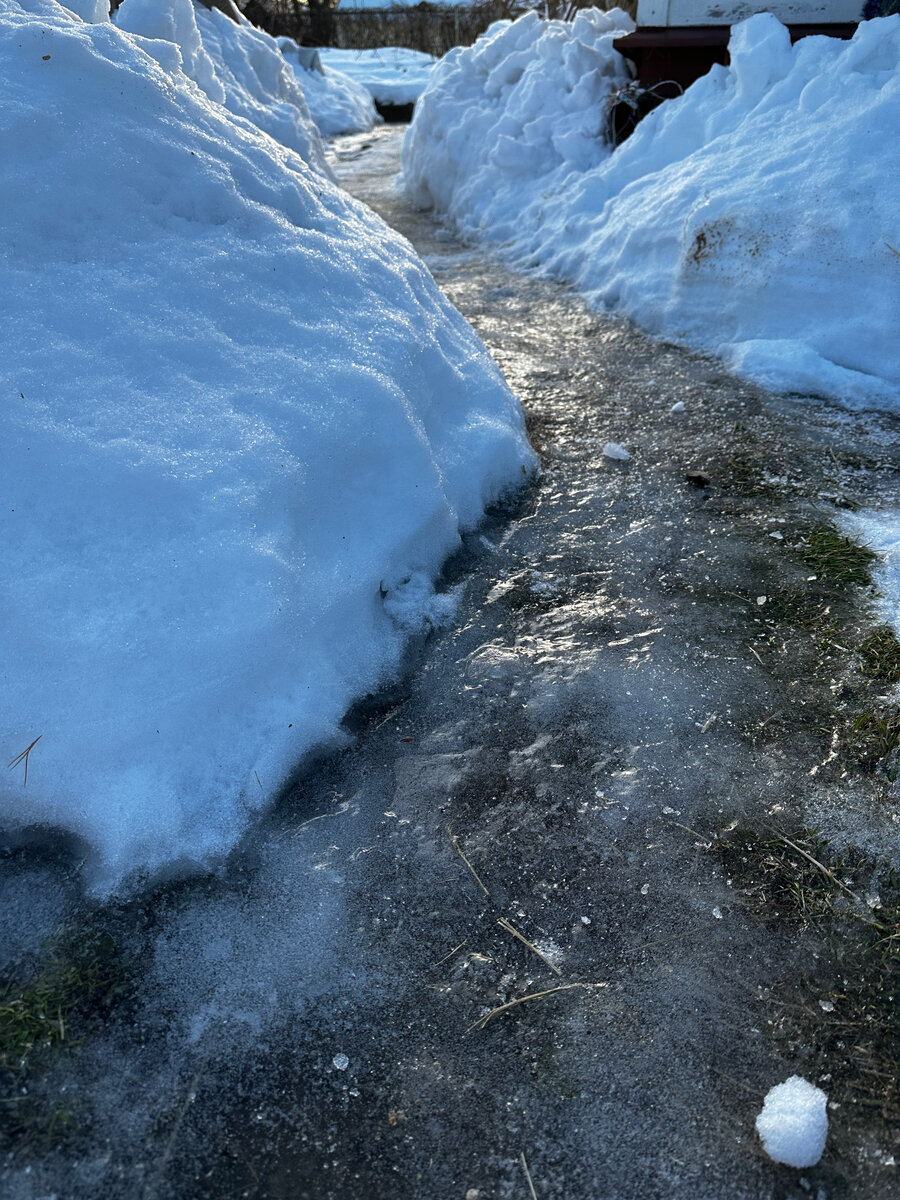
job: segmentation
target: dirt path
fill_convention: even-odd
[[[545,471],[515,513],[495,513],[446,571],[459,603],[457,623],[417,649],[406,684],[361,706],[349,719],[355,742],[302,781],[216,880],[181,885],[101,918],[141,977],[81,1050],[37,1084],[45,1099],[61,1087],[93,1115],[68,1150],[9,1161],[5,1178],[13,1200],[49,1195],[352,1200],[705,1200],[895,1195],[898,1117],[886,1001],[893,970],[866,950],[872,930],[859,916],[888,920],[893,883],[875,864],[895,847],[899,800],[855,718],[887,704],[888,683],[862,674],[859,650],[870,624],[867,588],[834,577],[856,558],[830,532],[843,510],[896,496],[900,422],[775,398],[729,377],[715,363],[648,340],[626,322],[590,313],[563,287],[513,275],[406,208],[394,188],[396,132],[342,142],[338,166],[346,184],[413,240],[443,287],[484,338],[523,401]],[[796,1072],[823,1086],[835,1104],[826,1158],[804,1173],[771,1164],[760,1151],[753,1124],[766,1090]],[[40,895],[43,877],[19,865],[17,883]],[[603,458],[608,441],[628,446],[627,463]],[[844,863],[834,845],[867,850]]]

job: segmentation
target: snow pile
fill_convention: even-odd
[[[756,1120],[756,1127],[766,1152],[775,1162],[798,1168],[810,1167],[818,1163],[824,1151],[828,1128],[826,1108],[827,1096],[823,1091],[795,1074],[785,1082],[770,1089],[765,1098],[763,1108]]]
[[[883,511],[867,510],[841,514],[841,526],[849,536],[861,544],[866,545],[881,556],[881,562],[875,567],[874,576],[877,587],[876,606],[881,620],[892,627],[896,635],[900,638],[900,509]]]
[[[321,48],[319,52],[325,69],[339,71],[353,79],[366,89],[378,104],[393,106],[415,103],[426,88],[437,60],[430,55],[414,50],[396,47],[383,47],[370,50],[344,50],[332,48]]]
[[[322,136],[329,137],[344,133],[364,132],[380,121],[370,92],[358,82],[342,72],[330,67],[319,70],[305,66],[301,59],[300,49],[295,39],[280,36],[277,40],[279,47],[301,86],[312,118]]]
[[[93,846],[94,886],[102,891],[133,870],[216,856],[234,844],[254,811],[275,795],[304,751],[336,740],[348,704],[396,669],[409,627],[442,620],[447,605],[428,585],[466,527],[533,466],[518,405],[476,336],[440,293],[408,244],[283,145],[211,100],[183,73],[173,43],[141,41],[109,23],[87,25],[52,0],[0,0],[0,208],[3,213],[0,302],[6,388],[0,419],[0,474],[4,481],[0,733],[8,763],[40,736],[29,756],[0,780],[0,808],[5,826],[48,824],[71,830]]]
[[[182,69],[212,101],[223,105],[232,115],[244,118],[299,155],[324,174],[328,173],[318,132],[313,123],[301,87],[281,53],[274,38],[242,18],[239,25],[218,9],[209,10],[188,0],[124,0],[115,14],[116,26],[147,41],[141,42],[143,49],[158,59],[163,68],[170,69],[173,43],[180,53]]]
[[[417,202],[444,210],[462,233],[507,242],[515,259],[576,283],[594,306],[623,310],[652,333],[718,353],[740,373],[779,389],[830,396],[852,406],[900,404],[900,361],[896,339],[896,314],[900,306],[900,257],[889,248],[900,243],[900,193],[888,182],[900,176],[900,141],[889,133],[900,125],[900,15],[862,23],[851,42],[812,36],[791,47],[787,30],[770,14],[757,15],[732,29],[730,68],[715,67],[680,98],[661,105],[614,154],[600,145],[600,94],[611,78],[609,36],[599,28],[592,43],[588,31],[595,17],[585,12],[569,27],[528,16],[510,26],[495,26],[471,49],[454,51],[443,60],[420,104],[404,148],[405,180]],[[606,65],[595,86],[594,132],[585,115],[580,137],[569,95],[550,66],[576,40]]]
[[[531,209],[549,197],[549,210],[561,210],[567,188],[610,156],[604,138],[606,97],[629,79],[623,59],[611,48],[613,39],[635,28],[626,13],[616,9],[609,13],[583,9],[572,23],[542,21],[534,11],[514,22],[498,21],[470,48],[452,50],[440,61],[420,102],[403,145],[404,181],[414,203],[423,208],[434,206],[449,216],[462,235],[483,235],[499,241],[515,239],[524,217],[526,236],[544,223]]]

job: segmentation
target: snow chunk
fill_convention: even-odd
[[[623,461],[628,461],[631,456],[627,449],[618,443],[609,442],[604,445],[602,452],[603,456],[612,460]]]
[[[108,22],[110,17],[110,5],[109,0],[65,0],[64,7],[75,13],[88,23],[101,23]]]
[[[824,1151],[828,1127],[826,1107],[828,1098],[823,1091],[795,1074],[785,1082],[770,1089],[765,1098],[763,1108],[756,1120],[756,1127],[766,1152],[774,1161],[798,1168],[810,1167],[818,1163]]]
[[[259,114],[278,111],[286,64],[252,28],[195,10],[196,27],[227,98],[217,104],[184,72],[176,43],[136,37],[111,24],[88,25],[52,0],[0,0],[0,304],[7,392],[0,413],[0,469],[6,501],[0,514],[5,559],[0,596],[4,642],[0,732],[8,763],[32,743],[26,789],[21,768],[0,778],[0,819],[5,827],[59,826],[84,839],[93,852],[86,868],[96,892],[109,891],[131,874],[213,862],[234,845],[257,810],[273,798],[305,752],[341,742],[340,723],[352,701],[389,679],[402,660],[410,614],[434,620],[446,600],[428,592],[441,564],[491,503],[535,467],[518,405],[483,345],[439,291],[408,243],[326,179],[290,142],[299,130],[314,165],[317,136],[300,107],[290,107],[280,145],[255,122],[227,111],[234,79],[258,86]],[[191,25],[177,35],[196,50]],[[188,14],[169,0],[158,11]]]

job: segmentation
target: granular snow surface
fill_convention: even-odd
[[[471,48],[454,50],[440,62],[419,104],[404,147],[404,179],[415,204],[434,207],[461,235],[501,244],[514,262],[575,283],[592,306],[626,313],[651,333],[717,354],[740,374],[782,391],[831,397],[853,408],[900,405],[900,364],[896,319],[900,306],[900,191],[890,182],[900,177],[900,15],[863,22],[850,42],[815,36],[791,45],[787,29],[768,13],[752,17],[732,29],[729,67],[715,66],[683,95],[654,110],[614,152],[604,137],[604,101],[626,78],[624,61],[611,46],[615,36],[631,27],[630,19],[617,10],[580,12],[572,23],[542,21],[536,13],[492,26]]]
[[[256,810],[273,800],[305,753],[343,740],[339,725],[350,703],[396,672],[408,636],[443,620],[448,598],[434,596],[432,581],[466,528],[533,468],[519,406],[481,343],[439,292],[409,245],[331,183],[302,95],[272,38],[180,0],[124,0],[118,23],[87,24],[52,0],[0,0],[0,211],[4,213],[1,303],[7,393],[1,416],[4,657],[0,725],[7,763],[40,737],[27,759],[0,780],[3,825],[60,828],[84,840],[90,878],[103,890],[133,873],[207,862],[232,848]]]

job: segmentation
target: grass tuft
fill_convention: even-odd
[[[850,753],[864,765],[874,766],[883,760],[900,746],[900,711],[883,708],[874,708],[857,716],[850,727],[848,738]]]
[[[864,586],[871,585],[871,566],[879,557],[871,548],[858,544],[829,526],[822,526],[810,532],[799,552],[804,564],[822,578],[839,583],[853,583]]]
[[[839,1103],[859,1106],[860,1113],[877,1109],[889,1124],[900,1127],[900,876],[886,864],[855,850],[836,853],[812,831],[793,832],[789,837],[739,830],[717,841],[715,848],[726,872],[750,909],[768,921],[800,926],[816,939],[818,957],[813,968],[765,998],[767,1015],[777,1014],[772,1026],[777,1038],[786,1042],[790,1052],[811,1060],[811,1067],[830,1074],[829,1096]]]
[[[68,934],[56,942],[40,975],[23,986],[0,980],[0,1134],[16,1145],[35,1139],[57,1141],[73,1123],[72,1114],[62,1109],[48,1113],[42,1111],[23,1084],[38,1072],[47,1055],[55,1050],[78,1045],[89,1014],[107,1003],[120,987],[123,975],[115,944],[107,931],[92,931],[86,934]]]
[[[861,644],[859,650],[864,672],[871,679],[888,684],[900,683],[900,643],[891,629],[887,627],[876,628]]]

